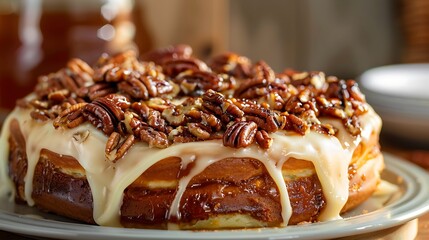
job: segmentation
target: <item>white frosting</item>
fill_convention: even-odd
[[[74,129],[54,129],[51,122],[42,123],[31,120],[28,111],[16,108],[10,115],[5,123],[0,140],[0,193],[5,194],[12,191],[13,186],[7,175],[8,141],[10,120],[14,118],[18,120],[26,142],[28,161],[28,168],[25,180],[25,197],[29,205],[34,205],[31,195],[33,187],[32,182],[35,167],[39,158],[41,149],[45,148],[64,155],[68,155],[76,158],[85,170],[93,194],[94,219],[98,224],[108,226],[120,226],[119,219],[124,189],[128,186],[146,170],[162,159],[173,156],[182,156],[182,169],[192,162],[195,162],[189,174],[179,179],[178,189],[169,211],[169,217],[176,217],[180,220],[180,209],[182,196],[190,180],[211,164],[219,160],[229,157],[247,157],[256,159],[262,162],[278,187],[282,208],[282,215],[285,226],[288,222],[292,211],[285,182],[281,171],[284,163],[291,157],[311,161],[314,165],[323,189],[327,204],[319,220],[323,221],[337,218],[348,197],[348,168],[354,150],[362,139],[368,139],[373,131],[380,131],[381,121],[372,109],[362,117],[363,129],[361,137],[351,137],[339,121],[325,120],[339,129],[339,133],[337,137],[311,132],[303,136],[290,132],[279,131],[270,135],[274,140],[272,146],[266,151],[254,144],[246,148],[235,149],[224,146],[221,140],[175,144],[165,149],[149,148],[147,144],[140,142],[136,143],[123,158],[116,162],[108,161],[104,153],[107,137],[87,122]],[[84,142],[80,143],[73,138],[74,133],[89,131],[89,136]]]

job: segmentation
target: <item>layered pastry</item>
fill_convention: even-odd
[[[0,143],[0,167],[1,194],[12,198],[17,202],[84,222],[106,226],[172,229],[220,229],[266,227],[282,227],[287,225],[338,219],[340,214],[357,206],[371,196],[380,181],[383,162],[378,140],[381,124],[380,118],[366,102],[355,81],[326,76],[323,72],[305,72],[290,70],[277,73],[264,61],[253,63],[247,58],[234,53],[227,53],[216,56],[206,62],[194,57],[190,46],[178,45],[152,51],[140,57],[132,52],[101,56],[93,67],[78,59],[72,59],[59,71],[40,77],[34,92],[17,102],[17,106],[4,123]]]

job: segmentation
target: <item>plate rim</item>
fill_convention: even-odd
[[[0,209],[0,230],[7,231],[30,236],[69,239],[166,239],[289,239],[319,239],[334,238],[357,235],[391,228],[414,219],[429,211],[429,174],[420,167],[389,153],[383,152],[385,160],[386,170],[393,172],[396,176],[401,177],[406,185],[406,190],[400,198],[390,205],[366,214],[343,219],[300,226],[290,226],[283,228],[272,228],[236,230],[202,231],[159,230],[143,229],[129,229],[99,226],[80,223],[73,223],[47,219],[36,219]],[[332,231],[334,225],[336,230]]]

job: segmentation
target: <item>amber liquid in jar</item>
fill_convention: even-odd
[[[148,35],[140,21],[139,16],[135,15],[133,0],[98,0],[94,1],[80,0],[25,0],[19,1],[8,0],[0,2],[0,124],[8,112],[15,106],[16,100],[32,92],[39,76],[51,73],[63,67],[70,58],[77,57],[93,65],[101,54],[106,52],[111,54],[131,48],[145,51],[151,47]],[[140,38],[138,44],[134,41],[136,36]]]

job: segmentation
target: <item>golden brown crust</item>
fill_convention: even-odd
[[[18,121],[14,119],[11,121],[10,128],[11,136],[9,139],[10,154],[9,155],[9,173],[12,180],[15,186],[16,196],[15,198],[17,202],[23,202],[24,196],[24,189],[25,184],[24,179],[27,172],[27,166],[28,166],[26,150],[26,143],[21,131]]]
[[[35,170],[35,175],[33,179],[33,188],[32,197],[35,202],[36,206],[44,210],[85,222],[94,223],[92,215],[92,194],[88,182],[85,178],[78,178],[74,176],[66,174],[63,171],[64,165],[55,165],[54,162],[59,163],[70,161],[77,161],[72,158],[65,156],[61,157],[46,150],[42,150],[41,158],[40,158]]]
[[[250,216],[267,226],[279,226],[282,222],[280,198],[277,187],[262,163],[257,160],[248,158],[226,158],[211,165],[192,179],[183,196],[180,210],[181,218],[180,224],[191,226],[197,222],[219,216],[242,215]],[[32,196],[36,206],[44,210],[89,223],[94,223],[91,190],[84,174],[84,170],[74,158],[60,155],[45,149],[41,153],[34,175]],[[147,170],[124,191],[124,197],[121,209],[121,224],[126,227],[151,228],[166,228],[168,212],[176,191],[178,178],[182,175],[187,175],[186,170],[181,172],[180,159],[176,157],[171,157],[158,162]],[[286,182],[291,204],[293,211],[289,224],[297,224],[304,221],[316,221],[326,203],[321,186],[311,162],[291,158],[283,167],[284,171],[297,171],[310,170],[311,174],[305,177],[300,177]],[[11,152],[9,160],[10,174],[17,188],[17,200],[23,201],[23,185],[27,162],[25,151],[25,142],[16,121],[12,121],[10,142]],[[369,197],[375,189],[379,179],[369,171],[361,173],[351,165],[350,172],[350,193],[348,201],[343,210],[348,210],[356,206]],[[375,157],[379,154],[377,145],[365,159],[371,161],[370,157]],[[154,182],[162,182],[161,186],[150,184]]]

